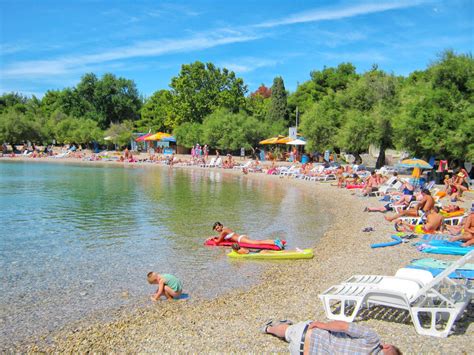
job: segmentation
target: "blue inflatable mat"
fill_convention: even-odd
[[[461,278],[474,279],[474,270],[464,270],[460,269],[455,272],[451,273],[448,278],[460,279]],[[411,268],[425,270],[429,271],[435,277],[439,274],[444,271],[444,269],[427,267],[414,265],[408,265],[407,268]]]
[[[443,254],[452,255],[465,255],[474,249],[472,246],[466,247],[461,246],[462,242],[458,241],[454,242],[443,240],[430,240],[416,243],[419,250],[425,253]]]

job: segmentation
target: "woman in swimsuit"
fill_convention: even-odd
[[[213,230],[219,233],[219,236],[214,238],[218,244],[224,241],[229,241],[239,243],[245,243],[255,245],[261,245],[266,244],[275,245],[282,249],[283,249],[283,244],[279,239],[273,240],[254,240],[250,239],[247,235],[239,235],[228,227],[224,227],[220,222],[215,222],[213,226]]]

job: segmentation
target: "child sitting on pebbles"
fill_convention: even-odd
[[[182,283],[176,276],[169,274],[160,274],[153,272],[149,272],[147,275],[147,279],[149,284],[157,284],[158,286],[157,290],[154,295],[151,296],[151,300],[155,302],[163,295],[169,300],[176,298],[180,296],[182,292]]]

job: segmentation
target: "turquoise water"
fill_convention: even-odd
[[[155,289],[146,283],[146,272],[153,271],[175,274],[183,280],[185,290],[190,300],[215,297],[232,289],[256,283],[266,263],[232,262],[227,259],[225,248],[203,247],[203,240],[212,234],[212,224],[218,220],[237,231],[259,239],[280,237],[288,240],[290,247],[305,247],[314,245],[327,222],[318,212],[314,197],[293,187],[283,188],[274,181],[258,181],[241,176],[227,175],[218,171],[143,167],[124,168],[111,166],[73,165],[0,161],[0,259],[2,291],[0,295],[0,343],[14,342],[37,336],[93,314],[121,307],[142,307],[149,304],[149,296]]]

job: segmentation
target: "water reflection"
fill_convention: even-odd
[[[184,280],[185,290],[192,298],[213,297],[234,288],[256,282],[265,263],[230,263],[224,249],[203,247],[204,239],[212,234],[212,225],[217,219],[239,232],[259,239],[279,237],[287,239],[290,246],[306,247],[314,244],[314,238],[320,235],[325,222],[325,216],[318,213],[313,196],[309,196],[295,188],[283,188],[278,181],[249,179],[244,176],[229,175],[213,170],[153,168],[128,169],[98,166],[78,166],[36,163],[10,163],[0,162],[0,206],[4,220],[0,227],[0,259],[2,290],[0,297],[0,316],[5,325],[0,332],[0,341],[24,337],[48,329],[52,329],[96,311],[126,305],[145,305],[151,290],[144,279],[149,270],[174,273]],[[120,297],[124,291],[128,297]]]

